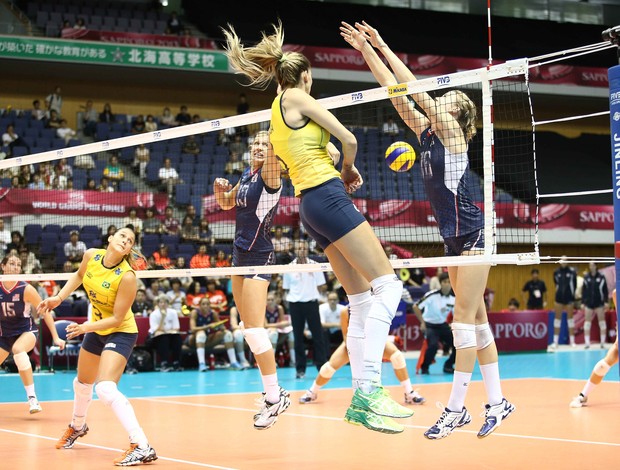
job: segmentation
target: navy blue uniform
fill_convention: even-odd
[[[575,269],[569,266],[564,266],[555,270],[554,275],[554,281],[556,288],[555,302],[566,305],[575,301],[575,295],[577,279],[577,274]]]
[[[606,279],[598,270],[594,275],[588,273],[584,276],[584,280],[582,292],[582,302],[587,308],[594,309],[601,307],[607,302],[609,296]]]
[[[25,332],[37,332],[38,329],[31,314],[31,305],[24,301],[25,290],[28,284],[20,280],[11,290],[7,290],[1,282],[0,285],[0,337],[11,337],[18,336]]]
[[[273,246],[270,231],[274,215],[281,195],[281,185],[277,190],[266,187],[261,176],[261,169],[253,173],[248,167],[242,174],[236,196],[236,230],[234,244],[236,248],[246,251],[263,252],[273,252]]]
[[[277,307],[276,310],[272,312],[270,310],[266,309],[266,320],[268,324],[278,323],[279,319],[279,310]]]
[[[428,128],[421,135],[421,166],[422,176],[428,198],[441,235],[445,239],[464,237],[481,231],[484,226],[483,213],[473,201],[467,177],[469,162],[467,152],[456,154],[450,153],[432,130]]]

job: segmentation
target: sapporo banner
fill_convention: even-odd
[[[160,47],[153,47],[131,44],[115,44],[100,42],[74,41],[56,39],[7,36],[0,36],[0,58],[7,58],[64,62],[86,64],[113,65],[196,71],[211,71],[228,72],[228,60],[223,52],[203,49],[187,49]]]

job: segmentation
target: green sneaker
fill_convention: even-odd
[[[403,432],[404,427],[388,417],[381,416],[370,411],[358,408],[352,405],[351,405],[346,412],[344,419],[346,422],[355,425],[362,425],[371,430],[388,434],[395,434]]]
[[[392,399],[388,391],[379,385],[373,392],[367,394],[358,388],[355,392],[350,406],[361,409],[371,411],[376,414],[382,416],[394,418],[406,418],[410,417],[414,414],[412,410],[401,405]]]

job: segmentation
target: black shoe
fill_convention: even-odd
[[[420,374],[425,375],[429,375],[429,370],[427,369],[421,369],[420,372]]]
[[[303,371],[297,371],[296,377],[297,379],[301,379],[305,378],[305,372]]]
[[[446,366],[443,368],[443,372],[449,374],[454,374],[455,370],[453,366]]]

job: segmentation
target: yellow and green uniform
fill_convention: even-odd
[[[286,91],[276,97],[271,107],[272,115],[271,120],[270,139],[275,153],[288,171],[295,191],[295,195],[299,196],[303,190],[315,187],[331,179],[340,177],[339,171],[335,169],[333,162],[326,148],[330,138],[330,133],[316,123],[310,120],[304,125],[298,128],[291,128],[284,121],[281,108],[281,99]]]
[[[101,249],[96,251],[87,263],[86,272],[83,278],[83,286],[92,305],[92,321],[97,321],[114,316],[114,306],[119,285],[124,274],[133,271],[128,262],[124,259],[114,267],[108,268],[104,266],[102,261],[106,251],[107,250]],[[127,312],[120,326],[94,332],[100,335],[106,335],[117,332],[132,333],[137,333],[138,331],[134,315],[130,308]]]

